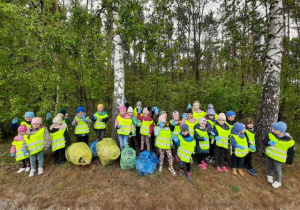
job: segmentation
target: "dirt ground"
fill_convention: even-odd
[[[199,169],[194,162],[191,170],[193,181],[187,181],[186,176],[180,176],[172,177],[166,166],[162,173],[144,177],[140,177],[136,171],[121,171],[118,160],[111,166],[102,166],[97,157],[89,166],[76,166],[68,163],[63,166],[54,166],[52,157],[49,152],[46,156],[44,174],[29,178],[27,173],[15,174],[19,166],[9,155],[10,144],[0,144],[0,209],[125,209],[243,209],[300,209],[300,203],[300,156],[298,150],[294,165],[289,167],[284,166],[283,173],[282,188],[274,189],[266,180],[266,168],[265,161],[256,157],[254,163],[258,176],[252,176],[244,169],[245,177],[234,177],[231,172],[225,173],[218,173],[211,164],[206,171]]]

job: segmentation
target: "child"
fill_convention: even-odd
[[[246,118],[245,121],[246,130],[245,135],[247,139],[249,147],[249,153],[245,156],[244,161],[244,165],[248,170],[248,172],[252,175],[257,175],[254,169],[253,170],[252,161],[252,154],[256,151],[255,144],[255,136],[253,120],[252,118]],[[254,146],[251,146],[252,145]]]
[[[206,118],[208,123],[207,124],[207,129],[209,134],[210,142],[210,152],[206,159],[208,163],[213,163],[215,162],[214,157],[214,148],[215,146],[213,136],[211,133],[215,124],[218,121],[215,118],[216,114],[214,109],[208,109]]]
[[[68,114],[66,108],[61,108],[59,112],[60,115],[61,113],[62,121],[62,122],[67,124],[67,127],[70,123],[71,125],[71,120],[69,119]]]
[[[150,117],[150,113],[148,109],[146,108],[143,109],[143,115],[145,116],[141,116],[140,109],[138,112],[138,120],[140,120],[142,121],[141,130],[140,128],[141,140],[141,151],[145,150],[144,149],[144,145],[146,141],[147,149],[149,152],[150,150],[150,142],[151,136],[153,132],[154,123],[152,118]]]
[[[46,126],[49,128],[52,124],[51,113],[47,113],[46,116]]]
[[[245,128],[244,124],[240,123],[235,123],[232,128],[231,133],[232,133],[231,138],[231,152],[232,158],[231,156],[232,171],[234,176],[238,176],[237,175],[238,172],[243,178],[244,174],[242,168],[243,159],[249,152],[247,139],[244,134],[245,132]]]
[[[127,113],[130,117],[132,122],[133,127],[133,131],[131,132],[129,136],[129,140],[130,146],[136,150],[138,147],[139,146],[135,144],[136,135],[136,131],[137,119],[135,118],[133,109],[130,105],[128,109],[127,108]]]
[[[181,131],[177,138],[175,137],[174,139],[178,147],[178,155],[180,159],[180,168],[178,172],[178,175],[181,176],[184,172],[184,163],[186,164],[187,168],[187,178],[190,182],[192,180],[191,167],[190,160],[191,162],[191,157],[195,149],[195,144],[196,144],[193,138],[189,133],[189,127],[187,124],[183,124],[182,126],[181,124]]]
[[[213,130],[212,135],[214,135],[215,143],[214,149],[214,153],[216,168],[217,171],[220,172],[224,171],[226,172],[229,170],[225,167],[224,162],[224,157],[227,151],[228,147],[228,141],[230,134],[230,129],[228,125],[226,123],[225,125],[226,117],[224,113],[220,113],[218,117],[218,121],[216,122],[214,127]]]
[[[102,140],[105,136],[106,132],[106,123],[108,120],[108,115],[106,111],[104,111],[104,105],[102,104],[98,104],[97,108],[98,110],[93,116],[93,121],[95,122],[94,127],[96,134],[98,140]]]
[[[11,127],[12,130],[17,130],[20,125],[25,125],[27,128],[28,129],[30,128],[31,124],[32,117],[33,119],[35,116],[33,112],[31,111],[27,111],[29,112],[26,112],[24,116],[25,120],[23,121],[19,124],[18,123],[18,119],[16,116],[13,120],[10,127]]]
[[[231,130],[235,122],[235,119],[236,115],[234,111],[228,111],[226,114],[226,123],[230,128]]]
[[[12,143],[11,151],[10,152],[12,157],[16,157],[16,161],[21,161],[21,168],[16,172],[19,173],[26,171],[24,172],[28,172],[30,171],[30,167],[29,154],[23,154],[22,148],[25,132],[26,134],[27,128],[25,125],[21,125],[18,129],[18,135],[15,137],[13,142]]]
[[[169,123],[169,126],[172,133],[172,136],[176,136],[177,137],[181,131],[180,124],[180,116],[178,111],[174,111],[172,114],[172,119]],[[173,145],[172,151],[173,149],[173,155],[175,158],[177,163],[178,161],[179,163],[179,159],[177,155],[177,147],[175,143]]]
[[[208,111],[210,110],[214,110],[215,112],[214,107],[213,104],[208,104],[206,113],[210,112]],[[214,119],[217,120],[218,119],[218,115],[215,113],[214,115]],[[208,115],[207,114],[207,116],[208,116]]]
[[[268,170],[267,181],[272,184],[273,188],[277,188],[281,186],[282,170],[281,171],[282,164],[286,163],[287,164],[292,165],[294,157],[295,149],[295,142],[291,136],[286,132],[287,127],[286,123],[280,121],[272,125],[272,133],[269,133],[267,137],[264,140],[264,144],[266,148],[265,152],[267,157],[267,164]],[[275,172],[276,181],[273,183],[273,173]]]
[[[85,142],[88,146],[89,142],[89,135],[90,131],[89,126],[92,122],[90,118],[88,117],[86,117],[86,115],[84,107],[80,106],[77,109],[77,113],[71,125],[75,127],[75,133],[78,142]]]
[[[210,147],[210,143],[207,128],[206,129],[207,120],[204,118],[200,118],[199,123],[200,124],[196,124],[194,128],[195,132],[194,139],[195,137],[196,143],[196,151],[198,163],[198,167],[204,170],[208,169],[207,168],[207,165],[204,160],[207,155],[209,152]]]
[[[206,112],[200,109],[200,103],[199,101],[195,101],[193,104],[193,109],[192,107],[193,112],[192,112],[194,119],[196,119],[197,121],[201,120],[199,119],[206,116]]]
[[[67,124],[62,122],[62,118],[61,115],[57,115],[53,120],[53,123],[50,128],[50,134],[51,140],[52,152],[54,152],[55,165],[58,165],[59,163],[59,157],[61,157],[61,162],[63,165],[66,161],[65,154],[65,148],[71,144],[70,139],[70,137],[67,128]]]
[[[156,126],[154,132],[156,137],[155,144],[155,145],[159,150],[160,157],[159,158],[160,164],[159,168],[159,172],[162,172],[163,167],[164,159],[165,154],[167,154],[169,165],[168,169],[174,177],[176,174],[173,167],[173,158],[171,148],[173,143],[172,140],[172,134],[170,129],[166,124],[166,119],[165,115],[161,115],[158,120],[159,120],[159,126]]]
[[[24,137],[24,139],[22,147],[23,154],[26,154],[29,150],[30,158],[30,163],[31,169],[29,174],[29,178],[30,177],[34,176],[36,169],[36,163],[38,159],[38,175],[39,175],[43,174],[44,160],[44,150],[47,151],[51,144],[51,140],[49,134],[49,133],[46,127],[42,125],[42,118],[38,117],[34,117],[31,122],[31,126],[27,131]]]
[[[190,108],[189,108],[185,111],[187,112],[183,114],[183,118],[181,124],[181,125],[186,124],[189,126],[189,133],[193,138],[194,134],[194,126],[199,123],[193,118],[193,110]]]
[[[138,116],[138,112],[141,113],[143,109],[142,104],[139,100],[136,104],[136,107],[134,109],[134,116],[137,120],[136,131],[136,136],[139,148],[140,146],[141,148],[141,141],[140,128],[142,124],[141,120],[139,120],[137,116]],[[140,114],[141,117],[143,117],[143,114]]]
[[[134,131],[132,121],[130,117],[126,112],[126,108],[123,104],[119,109],[119,114],[115,120],[115,127],[117,130],[118,137],[120,145],[120,150],[122,151],[125,147],[129,137],[129,134],[133,132]]]

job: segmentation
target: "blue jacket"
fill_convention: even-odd
[[[179,135],[181,135],[185,141],[190,142],[192,142],[194,140],[192,136],[188,133],[186,136],[182,135],[182,132],[180,132]],[[174,143],[178,146],[180,146],[180,141]]]

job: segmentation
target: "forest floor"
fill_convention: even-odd
[[[298,150],[293,166],[283,166],[283,174],[282,187],[275,189],[266,181],[266,167],[265,160],[257,157],[254,158],[254,167],[259,176],[251,176],[244,168],[245,177],[234,177],[231,172],[218,173],[213,166],[209,164],[208,169],[204,171],[198,168],[195,161],[191,168],[193,180],[188,182],[185,175],[173,177],[167,169],[167,163],[161,175],[157,172],[151,176],[140,177],[136,170],[122,171],[117,160],[114,164],[107,166],[102,166],[98,157],[89,166],[77,166],[67,163],[63,166],[54,166],[52,154],[46,153],[44,174],[31,177],[24,173],[16,174],[19,165],[9,154],[11,143],[1,143],[0,148],[0,209],[126,209],[300,209],[300,150]]]

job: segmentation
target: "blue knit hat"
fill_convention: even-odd
[[[216,114],[214,109],[208,109],[207,114],[208,116],[213,115],[214,116]]]
[[[236,116],[235,112],[230,110],[230,111],[227,112],[226,115],[227,118],[231,116]]]
[[[27,118],[27,117],[34,118],[35,117],[34,112],[30,111],[29,111],[25,113],[24,117]]]
[[[77,108],[77,113],[84,112],[85,112],[85,111],[84,107],[80,106]]]
[[[232,133],[237,135],[242,131],[245,129],[245,125],[241,123],[236,123],[233,125],[232,132]]]
[[[273,129],[279,131],[283,133],[285,133],[285,132],[287,128],[287,126],[285,122],[280,121],[275,123],[274,123],[272,127]]]
[[[181,127],[181,130],[184,130],[189,131],[189,128],[187,124],[183,124]]]

